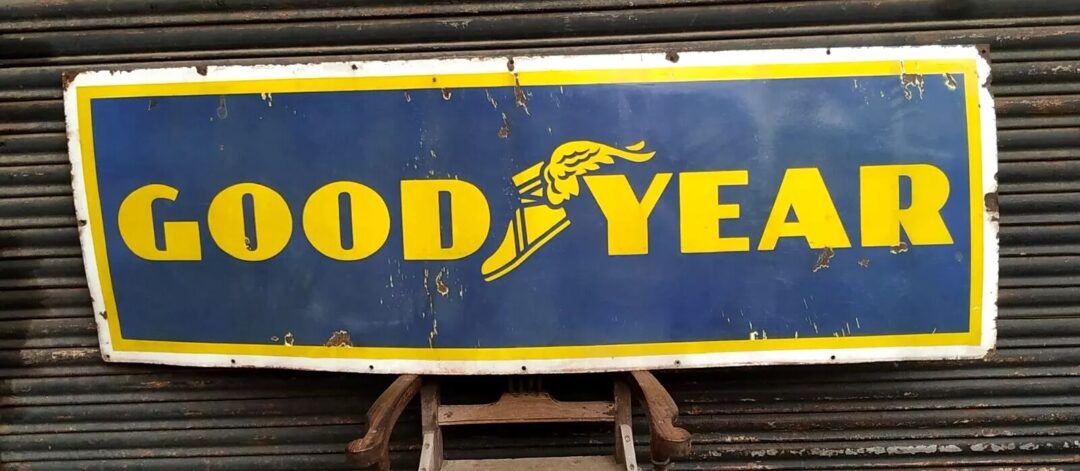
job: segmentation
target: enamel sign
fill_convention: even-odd
[[[549,373],[766,364],[974,358],[993,347],[997,270],[994,113],[986,85],[990,67],[974,47],[919,47],[460,59],[157,69],[81,73],[71,79],[64,95],[82,244],[103,354],[107,360],[206,366],[252,366],[383,373],[466,374]]]

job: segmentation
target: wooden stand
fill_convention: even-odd
[[[646,415],[650,428],[650,453],[654,471],[666,470],[670,460],[687,455],[690,447],[690,433],[674,425],[679,411],[672,398],[652,374],[646,371],[636,371],[613,381],[613,401],[558,401],[544,391],[506,392],[496,402],[477,405],[450,405],[441,403],[438,384],[434,378],[422,378],[416,375],[402,375],[384,391],[368,411],[368,430],[364,437],[350,442],[347,447],[347,457],[353,465],[361,468],[372,467],[380,471],[390,471],[389,441],[392,430],[405,407],[417,393],[421,394],[423,442],[419,471],[490,470],[613,470],[638,471],[631,427],[631,396],[636,395]],[[584,423],[609,422],[614,425],[615,447],[613,456],[599,457],[523,458],[511,459],[448,461],[443,459],[442,427],[462,425],[523,423]]]

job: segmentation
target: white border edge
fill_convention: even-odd
[[[113,314],[106,311],[96,260],[96,255],[91,227],[93,223],[90,217],[83,171],[78,110],[77,75],[72,82],[68,83],[63,92],[67,144],[71,166],[72,185],[79,237],[86,276],[102,357],[107,361],[124,361],[126,360],[113,358],[113,348],[107,316]]]

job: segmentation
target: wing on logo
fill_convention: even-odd
[[[644,162],[652,158],[655,152],[643,150],[646,142],[640,141],[622,149],[593,141],[577,140],[563,143],[553,151],[548,162],[540,162],[511,177],[518,194],[519,202],[502,241],[496,250],[482,263],[481,270],[486,281],[490,282],[510,272],[554,237],[569,226],[570,222],[562,205],[571,198],[578,195],[580,190],[579,177],[598,169],[602,165],[614,164],[617,158],[634,162]]]

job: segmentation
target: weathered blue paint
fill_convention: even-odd
[[[348,330],[354,345],[408,347],[507,347],[746,339],[754,332],[772,339],[968,331],[970,250],[968,150],[962,75],[955,90],[936,77],[928,77],[923,90],[907,98],[898,76],[526,87],[527,107],[515,106],[514,88],[453,89],[448,100],[440,90],[307,93],[95,99],[92,104],[95,153],[110,268],[123,337],[130,339],[269,344],[291,332],[296,345],[322,345],[334,331]],[[722,221],[724,234],[750,236],[752,251],[739,253],[680,254],[677,179],[672,180],[651,217],[649,255],[612,257],[606,254],[606,223],[588,189],[564,206],[573,224],[514,271],[489,283],[480,276],[480,264],[499,242],[517,199],[509,177],[546,158],[561,142],[585,138],[624,147],[644,138],[657,155],[649,162],[605,167],[595,172],[627,174],[640,198],[655,172],[748,169],[749,186],[723,187],[723,201],[741,203],[741,219]],[[154,203],[155,219],[205,221],[208,203],[218,191],[237,182],[257,182],[277,190],[292,207],[295,234],[283,252],[266,262],[241,262],[218,250],[202,224],[203,260],[191,262],[150,262],[132,255],[120,238],[115,215],[124,196],[147,183],[165,183],[180,190],[177,202]],[[949,176],[952,194],[941,213],[953,237],[953,245],[917,246],[898,256],[885,248],[859,248],[859,165],[919,162],[933,164]],[[402,261],[399,180],[433,178],[459,178],[479,186],[491,204],[492,226],[486,245],[473,255],[458,261]],[[354,180],[372,187],[387,201],[392,221],[389,240],[375,255],[354,263],[323,257],[309,245],[299,224],[304,201],[313,190],[334,180]],[[800,238],[782,238],[775,252],[758,252],[755,247],[786,168],[813,167],[821,170],[854,248],[837,250],[829,269],[811,271],[820,254]],[[440,273],[449,293],[440,295],[433,280]],[[505,112],[509,134],[499,137]]]

